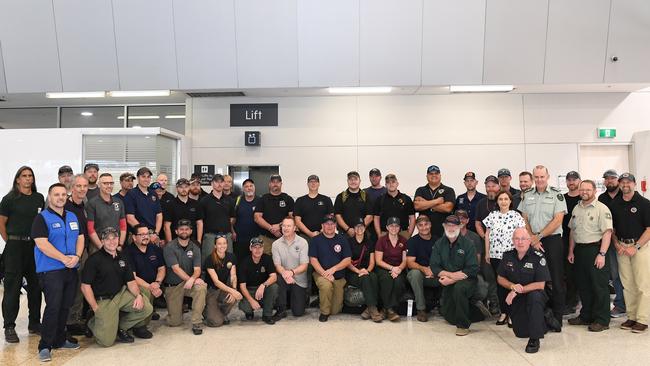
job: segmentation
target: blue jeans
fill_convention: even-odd
[[[612,281],[616,294],[613,302],[614,306],[615,306],[623,310],[627,309],[626,308],[624,299],[623,286],[619,276],[618,269],[618,265],[617,254],[612,244],[608,251],[610,266],[610,277]]]

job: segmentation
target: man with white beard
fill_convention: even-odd
[[[443,287],[440,313],[449,323],[456,326],[456,336],[464,336],[468,334],[471,322],[482,321],[486,317],[477,306],[471,302],[477,288],[477,275],[479,268],[474,244],[465,237],[460,236],[461,226],[460,220],[457,216],[449,215],[443,224],[444,236],[435,242],[430,261],[431,270]]]

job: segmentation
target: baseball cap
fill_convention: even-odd
[[[190,183],[188,179],[184,178],[177,179],[176,186],[189,185]]]
[[[177,223],[177,228],[184,227],[182,226],[192,227],[192,224],[190,220],[186,219],[179,219]]]
[[[336,223],[336,219],[334,215],[332,214],[327,214],[323,217],[322,222],[323,223],[331,222]]]
[[[274,174],[270,176],[269,181],[272,181],[276,180],[282,182],[282,177],[278,174]]]
[[[253,180],[249,178],[245,179],[242,183],[242,186],[247,183],[249,182],[253,184],[255,184]]]
[[[634,183],[636,182],[635,177],[633,174],[627,172],[622,174],[621,174],[619,178],[618,179],[619,183],[622,180],[626,179],[629,180]]]
[[[128,172],[126,172],[121,174],[119,179],[120,181],[124,181],[130,179],[135,179],[135,177],[132,173]]]
[[[578,172],[574,171],[571,171],[566,174],[566,179],[581,179],[580,174]]]
[[[400,225],[400,219],[397,217],[389,217],[387,220],[387,226],[392,225]]]
[[[396,175],[391,173],[392,174],[387,174],[385,177],[385,181],[388,182],[388,181],[393,180],[397,181],[397,179]]]
[[[365,223],[363,217],[362,219],[361,217],[356,220],[355,219],[354,225],[355,227],[360,225],[365,227]]]
[[[103,228],[99,233],[100,239],[103,240],[107,239],[108,237],[112,235],[114,236],[118,236],[118,234],[117,230],[113,227],[109,226],[110,227]]]
[[[457,209],[454,213],[454,215],[458,217],[459,219],[462,218],[469,218],[468,213],[466,210],[462,209]]]
[[[149,168],[145,167],[141,167],[137,172],[136,175],[138,176],[142,176],[146,174],[153,175],[151,170]]]
[[[603,178],[614,177],[614,178],[618,178],[618,173],[613,169],[609,169],[605,171],[603,175]]]
[[[444,222],[446,224],[456,225],[460,225],[461,223],[459,217],[454,215],[450,215],[448,216],[447,216]]]
[[[503,168],[498,170],[497,177],[507,176],[511,176],[509,169],[505,168]]]
[[[485,182],[483,183],[487,184],[488,182],[492,182],[498,184],[499,184],[498,178],[493,175],[490,175],[485,178]]]
[[[149,189],[153,190],[162,189],[163,189],[162,185],[160,183],[156,182],[155,182],[151,184],[150,183]]]
[[[319,177],[317,175],[313,174],[309,176],[308,175],[307,181],[308,183],[313,180],[318,181],[316,182],[320,182]]]
[[[262,246],[263,248],[263,241],[261,238],[257,237],[253,237],[250,241],[250,248],[257,246]]]
[[[223,181],[224,181],[224,176],[222,174],[216,173],[218,174],[214,174],[211,180],[212,182]]]
[[[423,221],[430,222],[430,218],[426,215],[419,215],[416,220],[416,223],[423,222]]]
[[[360,176],[358,172],[356,171],[351,171],[347,173],[347,178],[349,179],[354,176],[355,177],[359,178],[360,180]]]
[[[99,171],[99,167],[98,164],[94,163],[89,163],[84,166],[84,174],[87,170],[92,169],[94,169]]]
[[[470,171],[471,172],[466,172],[464,176],[464,179],[462,180],[467,180],[468,178],[475,179],[476,179],[476,177],[475,173]]]
[[[381,176],[381,173],[379,169],[378,168],[374,168],[369,171],[369,176]]]
[[[427,174],[434,173],[440,173],[440,168],[436,165],[430,165],[427,169]]]
[[[58,171],[58,176],[60,176],[64,174],[73,174],[73,171],[71,167],[67,165],[63,165],[65,166],[61,166]]]

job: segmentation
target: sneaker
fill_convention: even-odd
[[[245,313],[245,316],[246,320],[252,321],[254,318],[254,313]]]
[[[275,323],[275,321],[272,316],[262,316],[262,318],[263,322],[269,325],[274,325]]]
[[[71,343],[78,343],[78,339],[77,338],[72,336],[70,333],[66,332],[66,340]]]
[[[275,322],[277,322],[287,317],[287,311],[285,310],[283,311],[276,311],[276,313],[272,316],[272,320]]]
[[[470,332],[468,328],[464,328],[458,327],[456,329],[456,336],[465,336],[469,334]]]
[[[116,340],[120,343],[132,343],[134,342],[134,338],[131,336],[124,330],[119,329],[117,333],[117,337]]]
[[[576,317],[568,319],[568,324],[576,326],[589,325],[590,325],[590,323],[584,320],[579,316]]]
[[[5,335],[5,339],[7,343],[18,343],[19,339],[15,330],[15,328],[11,327],[6,327],[4,331]]]
[[[540,343],[539,339],[534,339],[530,338],[526,346],[525,351],[527,353],[536,353],[538,352],[540,347]]]
[[[47,362],[51,361],[51,352],[49,349],[45,348],[38,352],[39,361],[42,362]]]
[[[636,323],[636,321],[630,320],[628,318],[628,320],[621,324],[620,328],[624,330],[631,330],[632,328]]]
[[[41,334],[40,329],[40,324],[36,324],[38,325],[28,326],[28,333],[31,334],[39,335]]]
[[[388,320],[392,322],[396,322],[400,320],[400,316],[392,309],[388,309],[386,313],[386,316]]]
[[[154,320],[155,321],[160,319],[160,315],[156,312],[153,312],[151,316],[151,320]]]
[[[428,313],[425,311],[427,310],[418,310],[417,313],[416,319],[421,322],[427,322],[428,320]]]
[[[193,324],[192,327],[192,333],[195,335],[201,335],[203,332],[202,326],[199,324]]]
[[[321,314],[319,316],[319,321],[322,322],[327,322],[328,320],[329,315]]]
[[[476,301],[474,304],[486,319],[491,317],[491,314],[489,310],[482,301]]]
[[[618,318],[623,316],[626,315],[626,310],[623,309],[617,306],[614,306],[610,313],[611,318]]]
[[[383,317],[382,315],[375,306],[369,306],[368,308],[372,321],[378,323],[382,322],[384,318]]]
[[[588,330],[592,332],[600,332],[609,329],[609,326],[600,324],[601,323],[593,323],[588,326]]]
[[[147,326],[140,326],[142,327],[133,328],[133,335],[138,338],[145,339],[149,339],[153,337],[153,334],[145,327]]]
[[[648,327],[649,326],[644,324],[637,322],[636,323],[633,327],[632,325],[631,331],[634,333],[644,333],[647,331]]]
[[[57,348],[60,349],[75,350],[80,348],[80,345],[77,343],[70,342],[66,340],[62,346]]]
[[[370,313],[368,307],[366,307],[366,308],[361,314],[361,318],[364,320],[369,320],[371,318]]]

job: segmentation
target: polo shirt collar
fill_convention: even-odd
[[[586,205],[584,205],[583,200],[581,200],[579,201],[579,205],[584,208],[591,206],[595,207],[597,200],[598,199],[594,199],[593,201]]]
[[[66,210],[64,209],[63,211],[63,215],[61,215],[55,211],[48,205],[47,209],[50,213],[54,214],[59,217],[63,219],[65,221],[66,214]]]
[[[296,243],[297,239],[297,235],[294,235],[294,237],[293,241],[290,242],[286,240],[286,239],[283,235],[281,238],[282,242],[288,246],[290,246]]]

